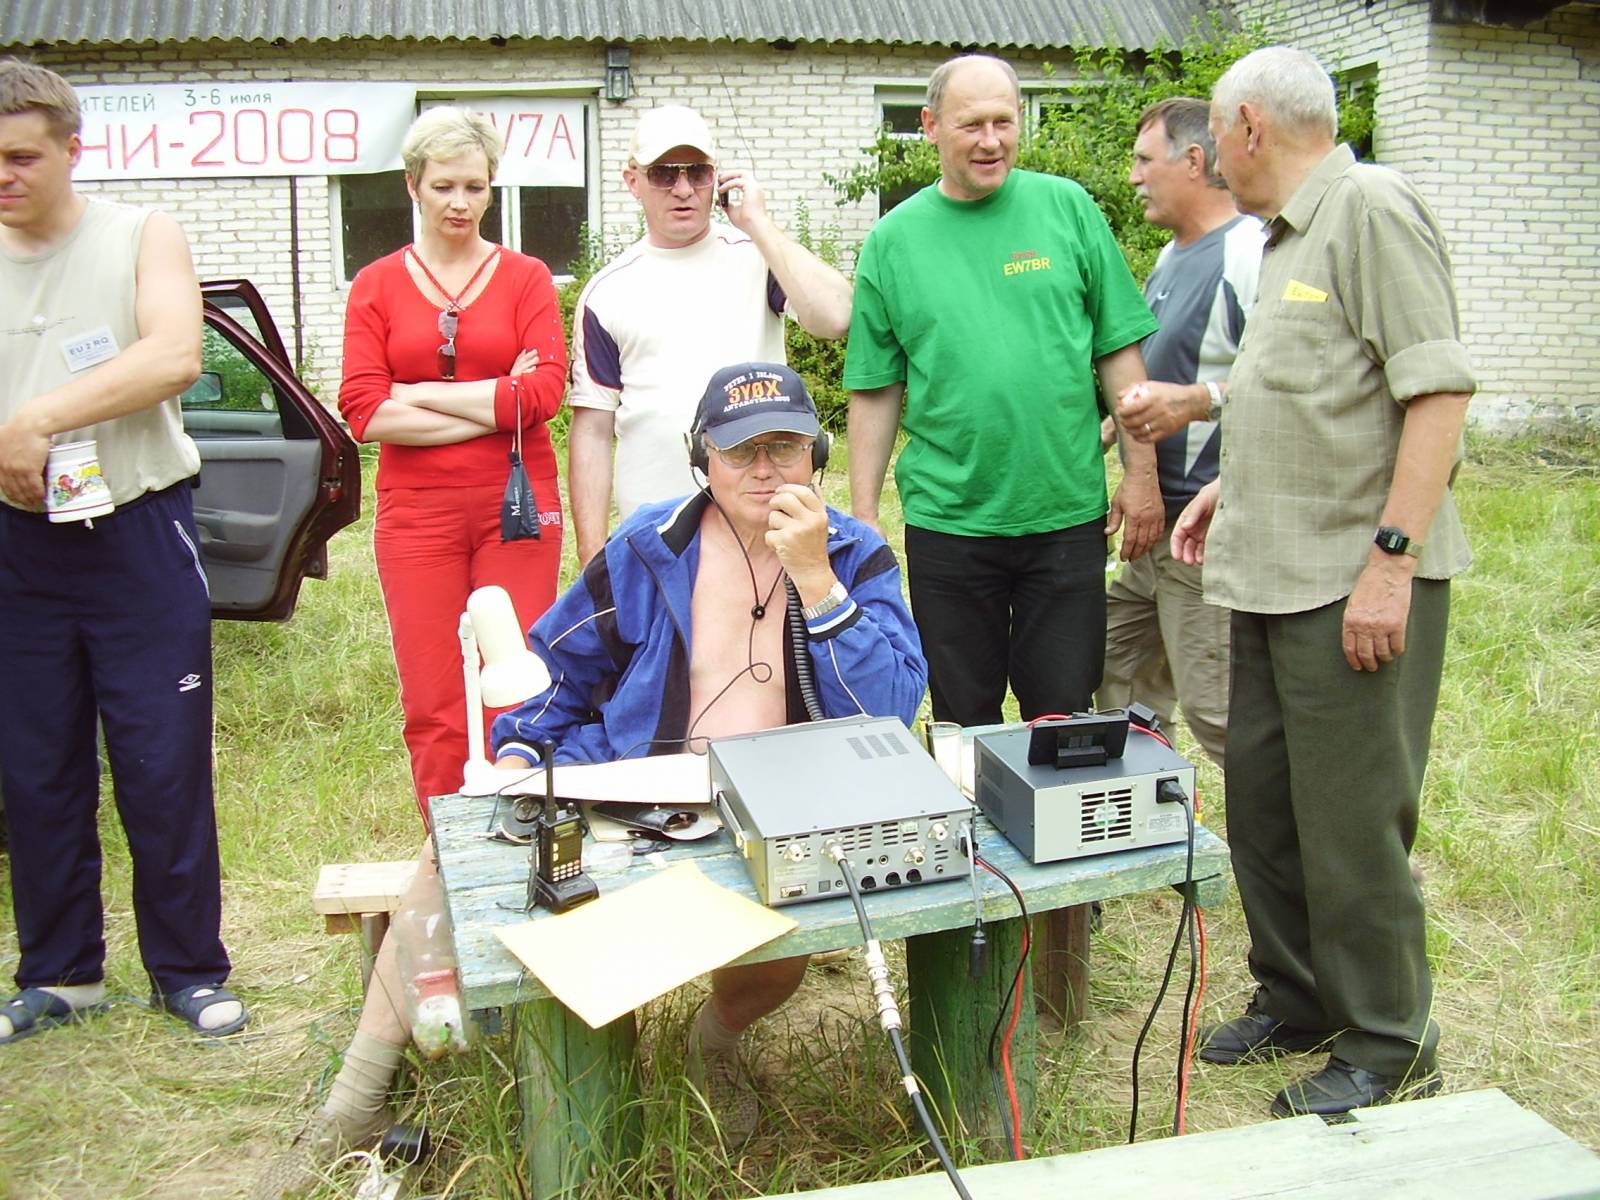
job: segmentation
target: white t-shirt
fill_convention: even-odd
[[[786,300],[754,242],[737,229],[714,224],[706,236],[689,246],[667,249],[639,241],[591,278],[580,297],[574,320],[570,405],[615,411],[614,493],[624,519],[641,504],[686,495],[701,485],[690,471],[684,437],[708,380],[720,368],[743,361],[786,362],[782,313]]]

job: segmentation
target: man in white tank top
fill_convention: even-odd
[[[243,1028],[248,1017],[238,999],[222,987],[231,966],[220,939],[220,881],[211,775],[212,698],[209,595],[196,548],[190,481],[199,468],[198,451],[182,429],[178,395],[197,378],[201,364],[201,300],[186,239],[170,217],[79,196],[70,176],[82,153],[78,104],[70,84],[48,70],[14,60],[0,61],[0,437],[0,613],[0,776],[12,853],[12,883],[20,956],[14,998],[0,1006],[0,1045],[81,1018],[103,1006],[105,950],[99,884],[97,720],[102,727],[135,872],[133,905],[153,1002],[204,1036],[220,1036]],[[52,445],[93,442],[111,506],[87,520],[53,520],[45,512],[46,466]]]

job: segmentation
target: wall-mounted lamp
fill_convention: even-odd
[[[627,100],[631,93],[630,48],[623,45],[607,46],[605,73],[604,96],[608,101],[619,102]]]

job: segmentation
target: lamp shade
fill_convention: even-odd
[[[480,678],[483,704],[493,708],[513,706],[547,689],[551,683],[551,676],[544,662],[529,649],[508,593],[501,586],[489,585],[475,590],[468,599],[467,611],[484,663]]]

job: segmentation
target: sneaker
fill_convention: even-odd
[[[726,1052],[708,1051],[702,1046],[700,1024],[706,1014],[703,1007],[692,1025],[688,1041],[685,1068],[686,1077],[704,1099],[729,1149],[736,1150],[742,1147],[752,1135],[759,1117],[760,1105],[753,1081],[735,1048]]]
[[[250,1192],[250,1200],[279,1200],[303,1194],[325,1180],[331,1167],[342,1156],[353,1151],[373,1149],[393,1121],[393,1112],[386,1106],[367,1121],[357,1124],[320,1107],[309,1117],[286,1150],[269,1161]]]

